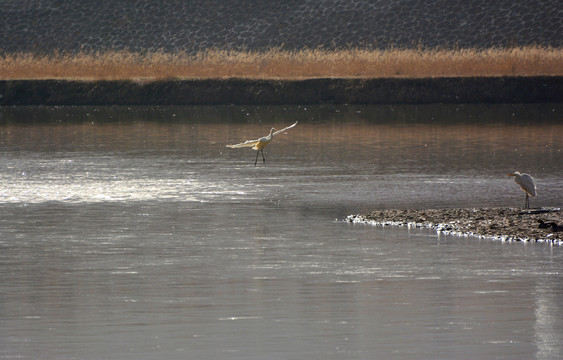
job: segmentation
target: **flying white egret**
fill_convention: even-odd
[[[513,172],[515,173],[507,174],[507,176],[513,176],[515,181],[521,188],[526,194],[525,205],[525,209],[529,209],[529,196],[536,197],[536,186],[533,177],[526,173]]]
[[[262,152],[263,162],[265,164],[265,158],[263,152],[264,147],[270,143],[273,137],[287,130],[296,126],[297,124],[297,120],[295,123],[287,127],[280,130],[276,130],[275,128],[271,128],[269,135],[263,137],[255,140],[248,140],[242,143],[237,144],[233,145],[226,145],[227,147],[232,148],[252,147],[253,150],[257,150],[257,153],[255,163],[255,167],[258,159],[258,154]]]

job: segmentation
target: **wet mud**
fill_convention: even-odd
[[[442,233],[463,236],[473,236],[503,241],[543,242],[555,245],[563,245],[563,214],[560,208],[547,208],[526,210],[514,208],[470,208],[466,209],[437,209],[415,210],[376,210],[369,214],[349,215],[346,221],[354,223],[364,223],[379,226],[407,226],[411,228],[430,228]]]

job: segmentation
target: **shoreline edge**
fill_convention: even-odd
[[[30,79],[0,80],[0,106],[15,106],[38,105],[53,106],[76,105],[279,105],[306,104],[418,104],[441,103],[518,103],[563,102],[563,76],[505,76],[501,77],[450,77],[428,78],[325,78],[298,80],[254,79],[231,78],[227,79],[178,79],[156,80],[34,80]]]

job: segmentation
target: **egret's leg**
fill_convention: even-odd
[[[255,161],[255,167],[257,164],[258,156],[260,151],[257,151],[257,153]]]
[[[261,151],[263,159],[263,163],[265,164],[265,158],[263,152],[263,148]]]
[[[528,193],[526,193],[525,208],[525,209],[529,209],[529,197]]]

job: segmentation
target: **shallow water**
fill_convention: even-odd
[[[563,125],[561,104],[536,105],[255,107],[73,108],[0,108],[0,358],[88,359],[131,358],[299,359],[303,358],[348,359],[528,358],[553,359],[563,358],[563,249],[542,244],[509,244],[482,239],[441,236],[432,231],[352,225],[343,221],[346,215],[378,208],[425,208],[523,205],[524,195],[506,174],[518,170],[535,175],[539,194],[531,206],[562,206]],[[265,149],[266,163],[254,167],[255,152],[249,149],[228,149],[223,145],[265,135],[271,127],[284,127],[298,119],[299,126],[278,137]]]

